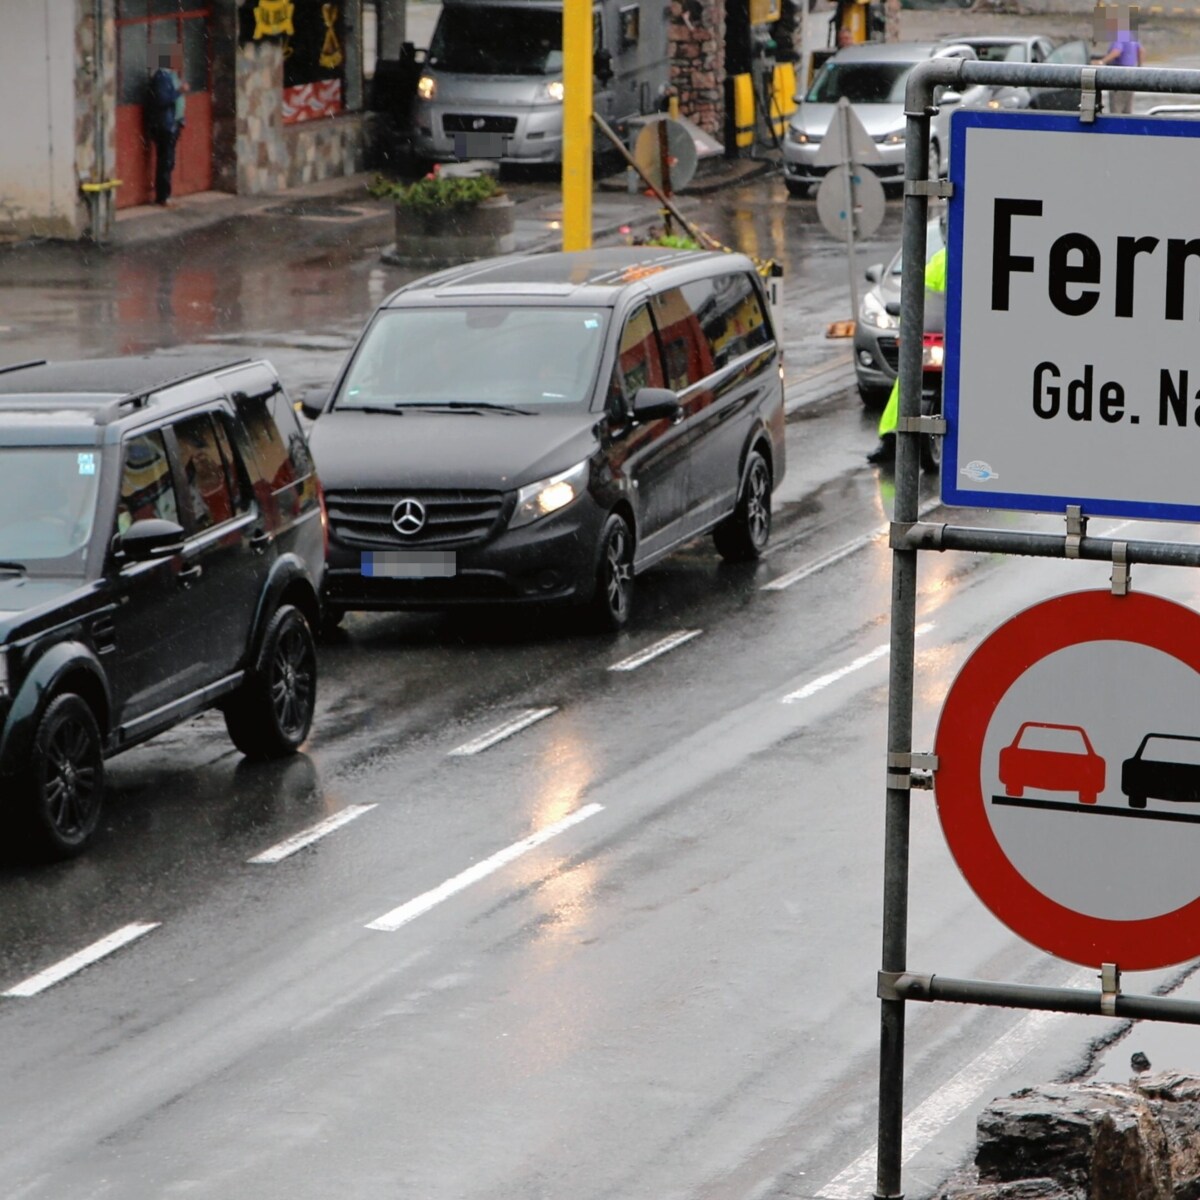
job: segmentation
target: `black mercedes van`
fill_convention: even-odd
[[[781,354],[762,281],[750,260],[738,254],[623,247],[570,253],[508,256],[440,272],[399,289],[372,316],[323,405],[306,404],[312,448],[326,491],[330,535],[325,586],[327,619],[355,609],[427,609],[474,603],[570,602],[587,607],[599,628],[619,629],[629,618],[634,576],[690,539],[711,531],[719,553],[732,560],[758,557],[770,536],[772,492],[785,471]]]

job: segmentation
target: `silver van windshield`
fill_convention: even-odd
[[[562,11],[508,5],[472,5],[466,6],[448,5],[442,9],[430,46],[428,65],[453,73],[509,75],[556,75],[562,72]]]
[[[601,309],[446,305],[428,308],[400,308],[380,312],[360,346],[334,405],[338,409],[458,404],[510,406],[540,410],[586,407],[593,391],[609,313]]]

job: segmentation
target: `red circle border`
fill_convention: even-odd
[[[977,897],[1015,934],[1056,956],[1089,967],[1115,962],[1122,970],[1154,970],[1200,956],[1200,897],[1176,910],[1150,918],[1124,921],[1087,916],[1057,903],[1028,882],[1010,862],[992,831],[979,778],[983,744],[993,712],[1014,682],[1037,662],[1064,647],[1094,641],[1123,641],[1160,650],[1200,673],[1200,614],[1171,600],[1139,592],[1117,597],[1107,590],[1066,594],[1029,607],[996,629],[979,645],[960,670],[945,699],[934,739],[938,765],[934,778],[939,819],[953,858]],[[1096,871],[1120,872],[1120,863],[1096,863]]]

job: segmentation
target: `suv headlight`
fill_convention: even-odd
[[[564,96],[564,85],[562,80],[551,80],[542,85],[538,94],[538,100],[562,103]]]
[[[418,96],[421,100],[430,101],[436,97],[437,89],[437,83],[435,78],[427,74],[422,74],[418,80],[417,89]]]
[[[528,485],[519,490],[515,509],[508,528],[519,528],[561,509],[572,503],[586,487],[590,462],[586,460],[568,470]]]
[[[813,140],[808,133],[803,130],[793,126],[789,126],[786,135],[788,141],[797,144],[807,144]]]
[[[861,319],[864,325],[883,330],[894,329],[898,327],[898,319],[887,312],[884,304],[874,292],[867,292],[863,298],[861,306]]]

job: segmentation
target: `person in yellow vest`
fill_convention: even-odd
[[[867,457],[871,464],[894,462],[899,403],[899,376],[897,376],[878,424],[879,444]],[[925,267],[924,280],[926,290],[941,293],[946,291],[946,250],[943,246],[931,256]]]

